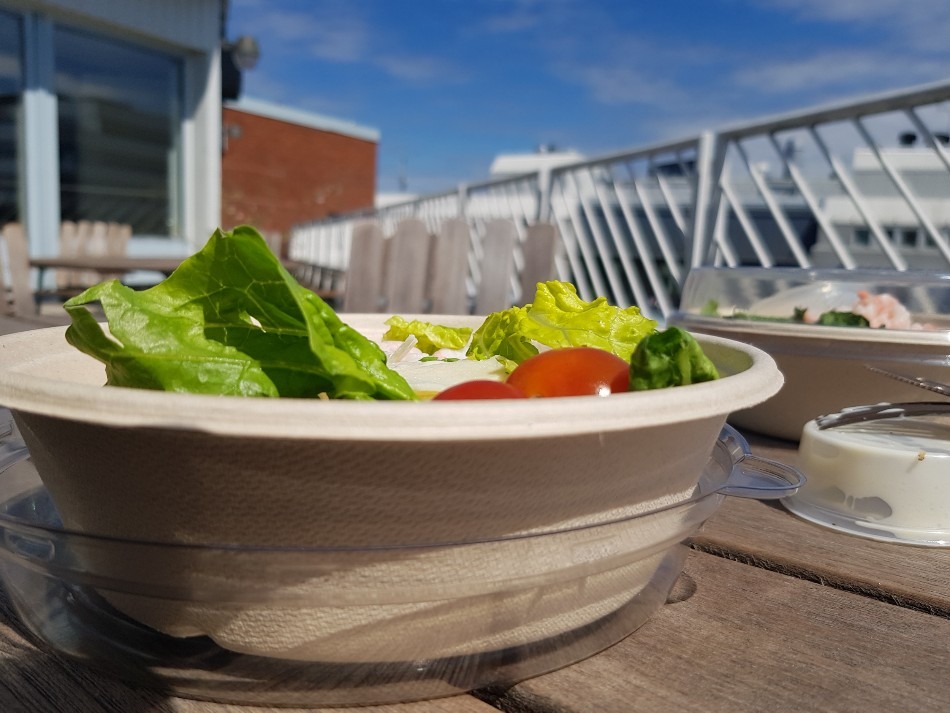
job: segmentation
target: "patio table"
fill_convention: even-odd
[[[31,257],[29,261],[31,266],[38,270],[38,281],[40,285],[46,269],[90,270],[105,273],[125,273],[137,271],[157,272],[169,275],[178,267],[185,258],[184,256],[125,256],[88,255],[90,256],[65,256]],[[287,258],[282,258],[283,265],[289,269],[300,268],[305,263]]]
[[[73,256],[30,257],[30,266],[38,270],[37,283],[42,285],[46,269],[88,270],[103,273],[127,273],[137,271],[157,272],[167,275],[174,271],[180,264],[184,258],[175,256],[161,257],[140,257],[121,255],[116,256],[99,255]]]
[[[182,263],[186,256],[135,256],[119,255],[115,256],[97,255],[87,256],[64,256],[30,257],[29,265],[37,270],[36,285],[43,285],[46,269],[60,269],[97,272],[101,275],[126,274],[139,271],[160,273],[167,277]],[[282,257],[281,262],[286,269],[300,279],[304,274],[319,268],[298,260]],[[333,299],[338,297],[338,289],[308,285],[315,292],[325,299]]]
[[[376,713],[485,713],[501,710],[523,713],[661,713],[681,711],[745,713],[755,711],[946,711],[950,676],[950,549],[923,548],[867,540],[822,528],[795,517],[776,503],[727,497],[718,512],[690,542],[692,550],[666,605],[632,635],[608,649],[581,662],[504,689],[479,691],[444,699],[365,708]],[[327,709],[249,707],[191,700],[129,684],[44,650],[30,640],[0,587],[0,711],[7,713],[238,713]],[[747,434],[754,453],[795,465],[797,461],[797,444]],[[0,320],[0,333],[32,327],[11,317]]]

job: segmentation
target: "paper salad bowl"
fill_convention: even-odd
[[[165,680],[170,665],[178,693],[238,702],[349,704],[422,698],[530,676],[588,656],[632,632],[661,604],[683,565],[680,544],[715,510],[737,461],[718,439],[728,413],[760,403],[779,390],[783,379],[770,356],[751,346],[708,337],[701,342],[724,376],[718,381],[655,391],[592,397],[472,402],[357,402],[203,396],[103,387],[103,367],[66,343],[60,327],[0,337],[0,404],[12,410],[36,477],[4,482],[0,525],[30,528],[34,541],[7,538],[0,560],[22,617],[49,645],[146,683]],[[384,330],[380,315],[346,315],[345,321],[374,339]],[[63,628],[97,633],[93,652],[69,650],[80,635],[57,639]],[[478,325],[477,318],[436,317],[443,324]],[[72,588],[71,608],[46,604]],[[286,686],[268,685],[267,678],[280,671]],[[187,665],[203,672],[190,678],[180,672]]]
[[[700,268],[692,270],[685,283],[679,312],[671,316],[668,322],[696,332],[744,342],[767,351],[776,361],[786,380],[776,397],[733,414],[729,421],[740,428],[797,442],[806,423],[819,416],[837,412],[846,407],[883,402],[931,401],[933,394],[870,372],[865,365],[944,382],[950,381],[950,273],[929,271],[862,270],[784,268]],[[736,311],[763,317],[789,316],[799,307],[822,311],[849,307],[860,290],[895,296],[909,312],[912,320],[930,329],[868,328],[762,321],[732,318]]]

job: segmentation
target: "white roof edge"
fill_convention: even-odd
[[[283,121],[321,130],[342,134],[378,143],[380,139],[380,131],[374,128],[360,125],[350,121],[331,117],[263,100],[247,97],[243,97],[238,100],[225,102],[225,107],[239,111],[277,120]]]
[[[532,172],[545,168],[553,168],[583,161],[585,155],[573,150],[512,154],[499,154],[493,159],[490,169],[490,175],[511,174],[516,174]]]

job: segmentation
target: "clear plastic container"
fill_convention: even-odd
[[[684,286],[680,309],[667,321],[695,332],[723,337],[756,346],[773,356],[786,381],[779,393],[764,403],[732,413],[729,421],[741,428],[789,440],[799,441],[803,427],[812,419],[850,406],[888,401],[899,402],[929,400],[928,393],[869,372],[864,365],[941,381],[950,381],[950,272],[779,268],[697,268],[691,271]],[[822,325],[772,320],[793,317],[796,309],[807,309],[814,313],[851,309],[861,291],[894,296],[907,311],[913,328],[871,328]]]
[[[514,537],[431,545],[340,548],[234,546],[137,541],[91,536],[65,529],[23,445],[9,428],[0,451],[0,577],[24,626],[47,648],[130,682],[182,696],[244,704],[297,705],[361,705],[446,696],[488,685],[506,685],[574,662],[598,652],[633,632],[663,604],[682,568],[687,549],[682,541],[697,531],[728,495],[765,499],[789,496],[803,481],[795,469],[751,456],[743,439],[728,427],[720,436],[695,492],[683,501],[637,515],[595,525]],[[184,610],[220,620],[219,637],[163,633],[148,624]],[[298,656],[288,655],[288,640],[297,635],[303,643]],[[280,656],[266,655],[269,640],[279,640]]]
[[[774,268],[755,267],[731,268],[702,267],[691,270],[685,283],[679,310],[683,314],[711,317],[735,318],[739,312],[756,317],[792,317],[796,307],[821,311],[851,308],[859,291],[891,294],[922,324],[931,322],[942,331],[950,330],[950,272],[913,270],[909,271],[862,269],[848,270],[840,269]]]

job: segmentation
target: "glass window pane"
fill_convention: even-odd
[[[62,220],[104,220],[131,224],[135,234],[178,235],[177,201],[181,107],[181,62],[175,57],[57,26],[54,37],[55,55],[55,89],[58,105]]]
[[[18,162],[19,148],[18,117],[22,116],[21,108],[22,100],[22,34],[21,23],[18,17],[10,13],[0,11],[0,225],[7,222],[19,220]]]

